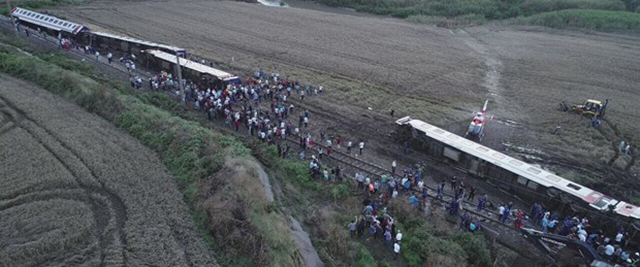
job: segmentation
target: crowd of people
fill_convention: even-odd
[[[583,218],[567,216],[563,218],[549,211],[545,211],[539,203],[534,203],[529,214],[533,224],[540,226],[543,232],[561,235],[587,244],[593,247],[602,257],[610,262],[616,263],[625,266],[634,266],[640,262],[640,253],[636,252],[634,254],[629,246],[630,236],[628,232],[621,228],[617,232],[613,238],[607,237],[602,230],[593,228],[588,218],[584,217]]]

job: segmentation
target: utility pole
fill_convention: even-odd
[[[180,61],[179,59],[180,57],[178,52],[176,52],[176,64],[177,69],[178,81],[180,92],[181,100],[183,103],[184,108],[186,111],[187,107],[187,103],[186,103],[184,87],[182,83],[182,77]]]

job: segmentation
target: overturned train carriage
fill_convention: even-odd
[[[183,78],[199,82],[200,84],[208,86],[212,88],[223,88],[229,84],[237,83],[241,82],[239,77],[235,75],[214,68],[188,59],[180,58],[179,60],[182,71]],[[175,73],[178,59],[175,55],[158,50],[145,50],[143,59],[148,68],[166,71],[170,73]]]
[[[478,178],[489,182],[495,186],[512,193],[529,202],[541,202],[546,208],[561,212],[568,215],[579,214],[588,215],[592,220],[610,219],[621,225],[628,226],[633,226],[634,230],[640,229],[640,208],[632,204],[617,200],[591,189],[563,178],[553,173],[511,157],[422,121],[405,117],[396,121],[398,128],[396,132],[397,142],[409,141],[413,148],[420,150],[435,160],[442,161],[471,174]]]
[[[181,48],[153,42],[146,41],[110,33],[93,31],[83,34],[84,42],[85,44],[89,44],[101,50],[118,51],[122,53],[131,54],[139,56],[144,52],[142,51],[153,49],[162,51],[171,54],[186,57],[186,50]]]

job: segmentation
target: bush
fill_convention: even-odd
[[[619,11],[624,10],[635,11],[637,6],[629,4],[625,5],[625,2],[620,0],[365,0],[314,0],[330,6],[337,6],[354,8],[359,11],[380,15],[388,15],[400,18],[408,18],[421,15],[439,17],[443,17],[449,20],[458,17],[473,14],[484,19],[502,19],[533,15],[546,12],[570,9],[585,9],[612,10]]]
[[[468,263],[478,266],[491,266],[492,263],[489,249],[484,237],[484,236],[467,232],[458,232],[449,238],[461,247],[468,255]]]
[[[640,32],[640,14],[620,11],[586,10],[579,9],[573,10],[566,10],[550,12],[545,13],[519,19],[517,23],[534,25],[538,25],[555,28],[561,28],[576,27],[604,31]]]
[[[335,202],[336,201],[343,200],[349,196],[349,192],[348,188],[346,184],[341,184],[334,186],[331,190],[331,194]]]

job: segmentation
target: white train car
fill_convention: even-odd
[[[53,35],[53,33],[64,33],[67,35],[76,35],[82,32],[90,31],[86,26],[54,17],[52,16],[29,10],[17,7],[12,10],[11,16],[19,23],[34,29],[39,28]]]
[[[615,214],[617,218],[631,219],[635,228],[638,219],[640,219],[640,210],[637,206],[612,198],[592,189],[563,178],[553,173],[509,156],[420,120],[405,117],[396,121],[399,127],[399,134],[409,136],[420,141],[421,150],[435,158],[446,161],[457,167],[469,172],[480,178],[489,180],[501,188],[514,193],[525,199],[533,201],[547,201],[551,199],[569,205],[575,211],[597,211],[610,217],[611,213]]]

